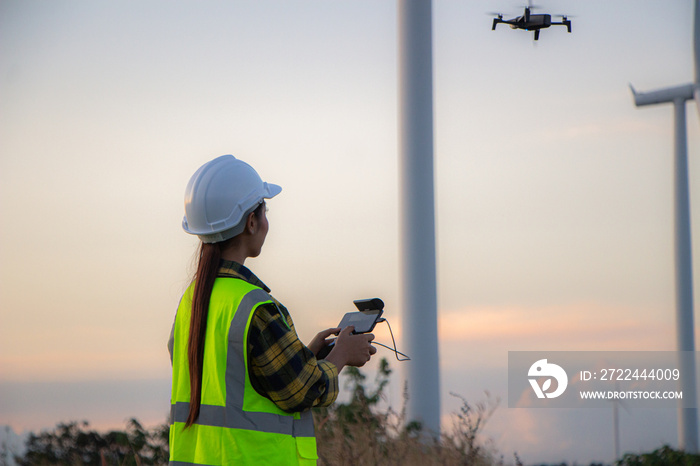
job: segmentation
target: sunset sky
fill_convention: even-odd
[[[375,0],[142,1],[2,0],[0,4],[0,210],[3,216],[0,249],[0,421],[18,432],[53,427],[57,422],[84,418],[99,428],[120,427],[131,416],[151,425],[164,421],[169,408],[170,368],[166,342],[180,296],[187,286],[197,240],[182,232],[183,198],[187,180],[202,163],[229,152],[253,165],[265,180],[283,186],[283,192],[269,203],[270,232],[261,256],[246,263],[290,310],[301,338],[308,342],[318,330],[334,326],[357,298],[381,297],[400,346],[396,1]],[[435,166],[439,328],[442,410],[446,428],[461,402],[452,392],[474,402],[486,400],[484,390],[501,401],[486,430],[508,463],[516,452],[524,462],[613,460],[611,410],[507,408],[507,351],[530,350],[675,350],[672,206],[672,106],[635,108],[628,84],[641,91],[693,81],[691,0],[539,1],[541,12],[572,15],[573,33],[557,26],[543,31],[535,44],[530,33],[502,27],[492,32],[490,12],[501,11],[506,18],[522,14],[521,3],[513,0],[438,0],[434,2]],[[638,410],[620,415],[623,451],[648,451],[667,443],[677,445],[675,410]],[[696,302],[700,280],[700,123],[695,105],[687,105]],[[397,375],[386,403],[401,405],[400,363],[393,360]],[[390,344],[388,330],[377,327],[377,341]],[[394,357],[382,348],[377,356]]]

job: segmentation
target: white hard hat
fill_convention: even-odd
[[[282,191],[280,186],[263,182],[257,172],[249,165],[231,155],[224,155],[202,165],[190,179],[185,192],[185,214],[182,225],[186,232],[197,236],[205,243],[213,243],[227,240],[241,233],[245,227],[244,219],[266,199],[272,198]]]

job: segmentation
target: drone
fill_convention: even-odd
[[[509,20],[504,20],[502,14],[496,13],[498,17],[493,19],[492,30],[495,30],[497,25],[501,23],[509,24],[512,29],[521,29],[529,31],[534,31],[534,40],[539,40],[539,34],[541,29],[550,27],[552,25],[561,25],[566,26],[569,33],[571,33],[571,22],[565,15],[561,15],[562,22],[552,22],[551,14],[531,14],[531,9],[535,8],[528,1],[528,6],[525,7],[523,15]]]

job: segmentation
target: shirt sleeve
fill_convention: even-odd
[[[325,407],[333,403],[338,396],[338,372],[336,366],[330,362],[317,360],[314,355],[299,339],[290,318],[275,303],[268,303],[259,306],[254,312],[249,329],[248,338],[248,350],[249,374],[252,385],[258,393],[270,399],[281,409],[287,412],[298,412],[313,407]]]

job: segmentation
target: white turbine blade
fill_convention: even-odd
[[[693,42],[694,54],[694,63],[695,73],[694,80],[695,84],[700,84],[700,0],[695,0],[694,25],[694,38]],[[696,104],[697,102],[697,96],[696,98]]]
[[[695,76],[694,75],[695,81],[694,98],[698,113],[700,117],[700,0],[695,0],[694,23],[694,33],[693,44]]]
[[[627,403],[626,402],[622,400],[618,400],[619,405],[629,414],[631,415],[632,413],[629,408]]]

